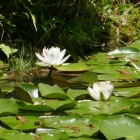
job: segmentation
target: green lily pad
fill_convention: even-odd
[[[135,135],[136,136],[139,134],[140,130],[140,120],[132,118],[133,117],[122,115],[113,115],[115,116],[111,116],[103,121],[101,124],[101,126],[100,130],[105,136],[108,140],[123,138],[124,139],[128,137],[134,139],[135,139]]]
[[[39,120],[38,117],[34,116],[16,116],[18,117],[12,116],[8,116],[10,117],[2,117],[0,118],[1,122],[12,129],[19,130],[28,130],[38,128],[39,126],[34,124],[35,122],[35,121]]]
[[[69,64],[57,66],[54,66],[57,70],[62,71],[86,71],[90,69],[83,63],[69,63]]]
[[[40,92],[42,97],[46,98],[55,99],[68,99],[69,98],[66,94],[60,87],[56,85],[54,86],[50,86],[46,84],[40,83],[38,84],[39,90]]]
[[[121,88],[115,88],[114,91],[114,95],[117,96],[130,97],[140,97],[140,88],[138,85],[137,87],[133,87]]]
[[[17,86],[15,86],[15,90],[17,93],[18,94],[19,94],[21,100],[31,103],[33,103],[32,97],[33,98],[38,98],[39,97],[38,92],[38,88],[35,86],[31,84],[25,83],[26,84],[21,84]]]
[[[126,98],[121,99],[117,98],[116,100],[109,100],[105,102],[101,101],[84,100],[82,102],[82,100],[77,102],[75,108],[67,111],[66,112],[70,114],[76,113],[81,115],[85,114],[89,114],[100,115],[98,114],[106,115],[110,115],[118,113],[129,112],[129,110],[132,104],[132,101],[130,99]]]
[[[128,47],[132,47],[137,49],[140,50],[140,41],[137,41],[129,45],[126,46]]]
[[[1,140],[16,140],[14,139],[23,140],[28,140],[35,139],[36,135],[35,134],[33,135],[34,134],[20,133],[18,134],[14,133],[14,130],[13,133],[9,133],[5,135],[1,134],[0,137]]]
[[[46,105],[52,108],[56,111],[58,111],[63,110],[61,111],[73,108],[75,105],[75,101],[68,99],[63,101],[53,100],[47,100],[45,103]]]
[[[74,100],[85,99],[86,96],[89,95],[88,91],[86,90],[78,90],[72,89],[68,89],[67,94],[70,98],[70,99]]]
[[[6,92],[11,93],[14,89],[14,83],[12,82],[4,82],[0,84],[0,85],[1,92],[5,92],[8,93]]]
[[[18,106],[16,102],[12,100],[6,99],[0,99],[0,116],[16,115],[18,114]]]
[[[76,115],[62,116],[53,116],[41,118],[41,120],[40,121],[43,127],[53,128],[54,129],[58,129],[68,133],[70,137],[74,137],[85,136],[85,135],[89,137],[93,135],[98,132],[100,127],[100,123],[104,118],[105,117],[95,116],[82,116],[78,115],[74,114]]]
[[[96,55],[95,56],[97,60],[97,62],[99,62],[105,64],[109,64],[110,63],[110,59],[108,59],[106,54],[104,53],[99,53]]]
[[[54,110],[54,109],[49,106],[46,104],[44,103],[43,105],[43,101],[42,99],[42,103],[37,102],[33,101],[35,102],[34,105],[26,102],[21,101],[17,101],[18,106],[19,104],[19,109],[22,110],[31,111],[35,111],[42,112],[40,111],[46,112],[50,112]]]
[[[91,71],[87,71],[85,72],[81,75],[68,80],[68,82],[74,85],[74,84],[79,83],[79,84],[82,83],[90,83],[97,82],[98,81],[97,76],[97,74]]]
[[[132,54],[140,52],[139,51],[139,50],[133,47],[122,47],[117,49],[116,49],[108,53],[108,55],[113,55],[119,57],[125,56],[127,54]]]

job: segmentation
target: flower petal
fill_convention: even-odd
[[[87,88],[87,89],[89,93],[89,94],[92,98],[96,100],[100,100],[100,92],[95,92],[94,89],[93,89],[90,87]]]
[[[63,58],[66,52],[66,50],[65,48],[62,52],[61,50],[58,60],[59,63]]]
[[[61,60],[58,64],[59,65],[65,62],[70,56],[69,54],[68,56],[67,56]]]
[[[69,55],[64,58],[63,58],[65,54],[66,50],[64,48],[64,50],[60,52],[60,48],[56,47],[51,47],[49,50],[47,47],[47,50],[45,46],[43,49],[43,53],[44,57],[37,53],[36,54],[37,57],[43,62],[48,64],[49,65],[53,65],[51,66],[55,65],[59,65],[65,62],[70,56],[71,55]]]
[[[47,63],[49,62],[45,59],[47,58],[45,58],[38,53],[35,53],[36,55],[42,62]]]
[[[101,91],[102,96],[104,100],[108,100],[111,95],[114,88],[114,87],[111,83],[110,85],[110,81],[105,81],[107,82],[102,82],[101,85],[102,86]]]

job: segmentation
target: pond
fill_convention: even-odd
[[[26,140],[30,139],[43,140],[49,139],[54,140],[62,139],[66,140],[71,139],[83,140],[104,139],[102,140],[121,139],[125,139],[130,140],[134,139],[138,140],[140,137],[140,98],[140,75],[138,70],[130,63],[133,62],[137,65],[140,64],[139,60],[140,54],[139,49],[131,47],[125,47],[127,48],[118,49],[109,53],[101,53],[93,54],[93,57],[87,61],[80,61],[76,63],[70,63],[66,65],[56,66],[50,78],[46,78],[48,71],[48,69],[41,68],[37,70],[29,72],[25,74],[13,74],[15,75],[9,74],[9,79],[1,80],[0,89],[1,89],[0,96],[0,121],[1,125],[0,130],[0,139],[4,139],[8,140],[15,139]],[[110,81],[114,88],[110,98],[106,100],[96,100],[89,95],[87,88],[89,87],[93,87],[93,84],[101,81]],[[1,71],[1,73],[1,78],[3,75]]]

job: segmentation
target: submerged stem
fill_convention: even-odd
[[[47,77],[48,79],[51,75],[53,70],[53,66],[51,66],[50,69],[49,73],[48,73]]]

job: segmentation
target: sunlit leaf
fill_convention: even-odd
[[[105,64],[109,64],[110,62],[110,60],[108,59],[106,54],[104,53],[99,53],[96,55],[95,56],[97,60],[97,62]]]
[[[68,99],[63,101],[53,100],[47,100],[45,103],[46,105],[54,109],[55,111],[64,110],[70,109],[74,107],[75,106],[75,102],[72,100]]]
[[[14,83],[12,82],[3,82],[5,83],[1,83],[0,86],[1,92],[10,93],[14,90]]]
[[[0,44],[0,48],[6,55],[8,59],[11,54],[16,52],[18,50],[16,49],[11,49],[10,46],[6,46],[5,44]]]
[[[38,88],[35,86],[31,84],[27,84],[29,83],[25,84],[21,84],[17,86],[15,86],[15,90],[17,93],[18,94],[19,94],[21,100],[31,103],[33,103],[32,98],[38,98],[39,97],[38,92]]]
[[[84,64],[82,63],[70,63],[66,65],[55,66],[56,69],[60,71],[86,71],[90,69]]]
[[[0,116],[16,115],[18,114],[18,106],[16,102],[12,100],[6,99],[0,99]]]
[[[42,97],[56,99],[68,99],[69,98],[66,94],[60,87],[56,85],[54,86],[50,86],[46,84],[40,83],[38,84],[39,90],[40,92]]]
[[[131,106],[132,102],[130,99],[126,98],[120,99],[119,98],[115,100],[109,100],[105,102],[101,101],[84,100],[82,102],[82,100],[77,102],[75,108],[71,110],[65,111],[70,114],[72,113],[76,113],[81,115],[84,114],[89,114],[100,115],[98,114],[107,115],[111,115],[117,113],[119,113],[128,112]]]
[[[123,138],[125,139],[127,137],[132,137],[130,138],[135,139],[135,137],[138,133],[139,135],[140,129],[140,120],[136,119],[133,118],[128,116],[122,115],[113,115],[115,116],[111,116],[103,121],[101,124],[101,128],[100,130],[105,136],[108,140],[115,139]]]
[[[11,117],[1,117],[0,119],[4,124],[13,129],[22,130],[28,130],[38,128],[39,126],[34,124],[35,122],[35,121],[39,120],[38,117],[34,116],[18,116],[14,117],[10,116]],[[19,119],[20,118],[22,119]]]
[[[46,127],[53,128],[65,131],[66,132],[70,135],[68,136],[74,137],[85,136],[85,135],[89,137],[90,136],[91,136],[99,131],[100,126],[100,122],[105,118],[103,117],[99,117],[99,118],[96,116],[83,116],[75,115],[72,115],[68,116],[54,116],[41,118],[42,125]]]
[[[125,56],[125,54],[130,54],[137,53],[140,51],[138,49],[131,47],[123,47],[116,49],[108,53],[108,55],[122,56]]]
[[[49,112],[55,110],[43,102],[43,99],[41,103],[39,102],[35,102],[34,105],[32,104],[21,101],[17,101],[18,106],[19,104],[19,109],[21,110],[32,111],[36,111],[41,112],[41,111],[45,112]]]
[[[115,88],[114,91],[115,96],[119,96],[130,97],[140,97],[140,88],[138,85],[137,87],[133,87],[121,88]]]
[[[90,83],[97,82],[98,81],[96,73],[95,73],[91,71],[86,71],[88,72],[83,73],[81,77],[83,80],[84,81]]]
[[[140,41],[136,41],[138,42],[135,42],[129,45],[126,46],[128,47],[132,47],[137,49],[140,50],[140,46],[139,48],[140,44]]]
[[[78,90],[70,89],[67,91],[67,95],[71,98],[70,99],[74,100],[79,99],[85,99],[86,96],[89,95],[87,90]]]
[[[1,140],[15,140],[15,138],[19,140],[26,140],[35,139],[36,135],[34,134],[35,135],[26,133],[20,133],[18,134],[14,133],[14,130],[13,133],[9,133],[5,135],[1,134],[0,137]]]

